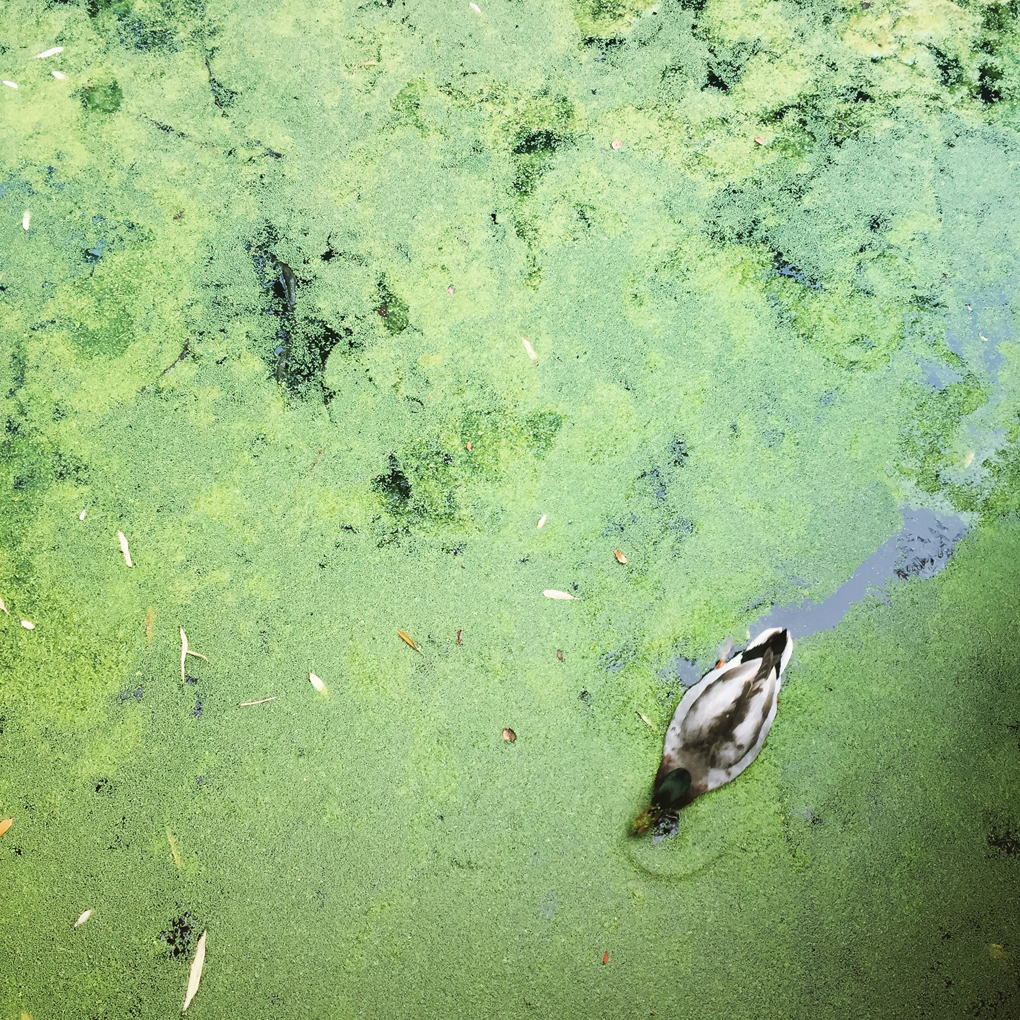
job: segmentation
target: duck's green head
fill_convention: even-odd
[[[652,804],[659,807],[662,812],[677,811],[681,806],[681,802],[690,789],[692,780],[690,772],[686,769],[681,767],[673,770],[666,775],[653,793]]]
[[[692,778],[688,770],[681,767],[669,772],[655,788],[651,803],[634,821],[634,833],[639,836],[643,835],[659,822],[664,815],[678,811],[682,805],[683,801],[691,786]]]

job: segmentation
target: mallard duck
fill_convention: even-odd
[[[641,836],[668,815],[673,815],[699,796],[729,782],[749,766],[758,755],[775,717],[782,676],[792,654],[793,640],[785,628],[771,628],[762,632],[743,650],[727,661],[721,661],[684,695],[676,709],[666,735],[662,760],[654,781],[651,803],[634,822],[634,831]]]

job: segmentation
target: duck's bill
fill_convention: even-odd
[[[647,807],[633,822],[633,831],[636,836],[644,836],[651,828],[657,824],[661,816],[662,812],[661,808],[653,804]]]

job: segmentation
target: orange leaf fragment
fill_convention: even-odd
[[[618,549],[614,549],[614,555],[617,561],[622,564],[626,564],[628,562],[628,558]]]
[[[11,816],[0,821],[0,837],[10,828],[13,823],[13,819]]]
[[[424,654],[414,641],[408,634],[401,630],[398,630],[398,636],[413,649],[423,655]]]
[[[602,963],[605,965],[608,963],[609,957],[609,952],[605,951],[603,955]]]

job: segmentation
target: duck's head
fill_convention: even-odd
[[[690,772],[685,768],[681,767],[668,772],[656,786],[650,804],[634,821],[634,833],[639,836],[643,835],[661,820],[664,815],[676,813],[683,805],[691,786],[692,778]]]

